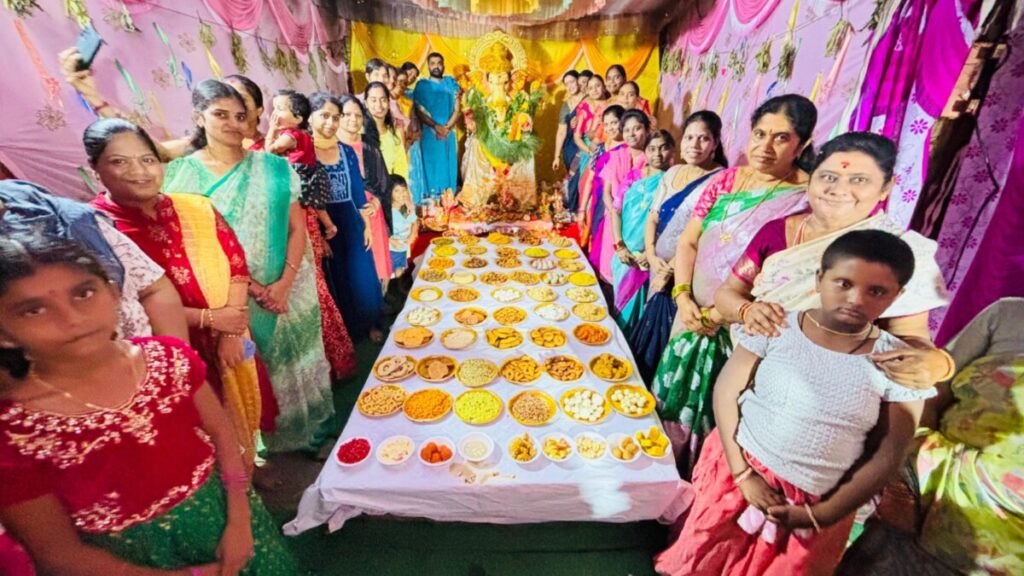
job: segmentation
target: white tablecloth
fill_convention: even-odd
[[[615,433],[632,434],[658,423],[655,415],[637,419],[613,412],[604,422],[594,425],[579,424],[560,411],[551,423],[542,427],[525,427],[508,415],[507,400],[523,389],[500,378],[486,388],[500,395],[507,405],[500,419],[484,427],[465,424],[453,412],[433,425],[412,423],[400,413],[383,419],[369,418],[354,410],[335,448],[355,435],[369,438],[374,446],[391,435],[404,434],[415,440],[417,452],[423,440],[442,435],[457,443],[464,435],[475,431],[487,433],[495,442],[495,451],[479,474],[490,476],[486,482],[467,483],[446,466],[426,467],[415,455],[398,467],[380,465],[372,454],[356,467],[340,467],[332,453],[314,484],[305,491],[295,519],[285,526],[285,533],[293,535],[325,523],[334,531],[350,518],[363,514],[387,514],[447,521],[499,523],[525,523],[549,521],[592,521],[625,522],[660,518],[671,520],[688,507],[692,496],[689,484],[679,480],[672,454],[658,461],[643,455],[635,462],[624,465],[608,455],[599,461],[586,461],[575,453],[567,463],[552,463],[542,456],[528,466],[517,463],[508,455],[509,440],[528,431],[537,442],[549,432],[562,432],[572,436],[587,430],[606,436]],[[492,317],[476,328],[480,338],[468,350],[448,351],[438,340],[444,330],[457,325],[453,313],[464,306],[476,306],[492,312],[503,305],[489,296],[494,287],[478,282],[472,284],[482,295],[475,303],[455,303],[446,297],[429,305],[442,311],[442,321],[430,328],[437,337],[428,347],[413,351],[401,350],[390,337],[380,355],[407,354],[420,358],[433,354],[446,354],[460,360],[485,357],[500,365],[505,359],[526,353],[539,362],[555,354],[571,354],[587,364],[595,356],[606,351],[633,360],[624,337],[610,316],[599,322],[614,333],[611,343],[597,348],[581,344],[572,335],[572,329],[582,321],[574,315],[562,322],[545,321],[532,312],[537,303],[526,295],[527,287],[509,281],[525,295],[515,305],[529,312],[527,320],[516,326],[526,340],[518,349],[498,350],[487,344],[484,330],[500,326]],[[603,393],[612,385],[598,379],[588,370],[580,381],[564,384],[544,375],[530,386],[547,392],[557,401],[563,392],[575,386],[585,386]],[[544,349],[530,342],[529,331],[540,326],[555,326],[567,333],[567,344],[561,349]],[[426,383],[415,376],[401,383],[408,393],[434,386],[450,391],[453,398],[466,389],[455,378],[441,385]],[[483,239],[480,245],[488,248],[486,268],[470,270],[478,276],[488,271],[510,272],[495,265],[495,247]],[[409,299],[391,333],[409,326],[405,313],[424,304]],[[433,285],[446,293],[457,285],[448,282],[430,283],[417,278],[414,288]],[[553,288],[559,295],[557,302],[571,309],[575,303],[564,294],[572,284]],[[461,253],[453,257],[458,271],[467,257]],[[365,385],[366,389],[381,384],[371,375]],[[522,250],[527,247],[516,241],[510,245]],[[428,262],[436,248],[432,246],[426,256]],[[534,271],[527,266],[528,258],[521,257],[525,269]],[[557,247],[544,245],[552,253]],[[640,382],[634,374],[632,383]]]

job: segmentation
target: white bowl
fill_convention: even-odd
[[[339,444],[339,448],[343,445],[354,440],[365,440],[369,445],[369,452],[362,460],[352,463],[346,463],[339,460],[337,456],[337,451],[335,451],[333,459],[339,465],[343,467],[353,467],[364,463],[370,459],[370,455],[374,453],[374,446],[372,442],[369,438],[361,436],[354,436],[347,439],[343,442]]]
[[[463,437],[458,444],[458,453],[466,460],[472,462],[481,462],[487,460],[493,453],[495,445],[493,440],[485,434],[478,432],[473,432]],[[473,455],[467,454],[466,449],[467,444],[475,441],[481,441],[485,446],[485,451],[481,454]]]
[[[573,440],[570,436],[556,432],[545,435],[540,441],[539,452],[547,459],[552,462],[561,463],[569,461],[575,452],[575,444]],[[563,460],[556,459],[548,455],[542,448],[548,439],[563,439],[568,443],[570,448],[569,452]]]
[[[447,465],[451,463],[455,453],[455,447],[453,441],[446,437],[440,436],[425,439],[417,449],[417,457],[423,465],[430,467],[438,467]],[[447,446],[453,453],[452,457],[442,462],[436,463],[429,462],[423,459],[422,454],[423,449],[429,442],[433,442],[438,445],[443,444]]]
[[[610,451],[608,440],[598,434],[591,432],[584,432],[577,434],[573,440],[574,451],[585,461],[595,462],[599,461],[609,455]],[[578,444],[579,440],[585,437],[600,441],[605,444],[605,449],[600,456],[593,458],[585,456],[583,454],[579,449]]]
[[[639,458],[643,451],[638,442],[635,438],[629,435],[620,433],[615,433],[608,436],[607,441],[608,445],[607,452],[616,461],[624,463],[630,463],[635,461]],[[631,459],[621,459],[612,454],[612,449],[618,447],[624,438],[631,438],[638,448]]]
[[[396,466],[405,462],[412,457],[413,453],[416,449],[416,445],[410,437],[403,435],[398,435],[387,438],[378,444],[376,452],[376,458],[382,465],[389,466]],[[402,440],[408,441],[409,451],[402,460],[392,461],[382,459],[381,450],[392,442]]]
[[[509,440],[507,448],[509,453],[509,457],[515,462],[520,465],[527,465],[536,461],[539,457],[542,451],[542,444],[538,437],[532,434],[529,435],[533,441],[535,449],[535,454],[531,459],[524,461],[516,459],[512,456],[512,452],[511,445],[514,440],[523,436],[523,434],[528,434],[528,432],[523,433],[513,437]]]

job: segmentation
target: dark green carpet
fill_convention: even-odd
[[[551,523],[515,526],[456,523],[438,523],[425,520],[365,517],[350,520],[339,532],[328,534],[324,526],[286,540],[300,562],[314,574],[332,575],[501,576],[525,575],[578,576],[631,576],[653,575],[651,556],[664,547],[666,529],[654,522],[623,524],[586,523]],[[356,345],[360,374],[335,387],[335,437],[344,426],[381,347],[365,341]],[[299,494],[315,477],[304,478],[311,472],[297,472],[301,486],[295,486],[285,504],[279,495],[265,495],[266,504],[275,518],[282,524],[293,517]]]

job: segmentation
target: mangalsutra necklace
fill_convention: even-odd
[[[805,312],[804,316],[810,320],[817,328],[827,333],[843,337],[858,338],[868,335],[874,327],[872,323],[868,323],[863,330],[855,333],[850,333],[834,330],[822,325],[809,312]]]
[[[733,234],[741,228],[754,214],[767,199],[769,199],[778,187],[792,176],[793,170],[783,178],[779,180],[761,197],[753,207],[747,210],[746,217],[735,226],[733,228],[731,232],[726,230],[726,224],[724,215],[722,225],[719,230],[719,236],[721,245],[725,245],[731,242],[733,238]]]

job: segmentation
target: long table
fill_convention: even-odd
[[[524,427],[508,414],[508,399],[526,387],[510,383],[499,376],[488,388],[505,400],[505,410],[495,422],[481,427],[465,423],[452,412],[436,423],[420,424],[407,419],[401,412],[385,418],[370,418],[355,410],[315,482],[304,492],[295,519],[285,526],[285,534],[293,535],[326,523],[333,532],[358,514],[391,515],[449,521],[496,523],[526,523],[552,521],[591,521],[626,522],[660,518],[670,520],[690,504],[690,485],[679,479],[671,452],[662,460],[642,454],[634,463],[622,463],[608,455],[592,462],[575,453],[566,463],[554,463],[541,456],[526,466],[511,458],[507,448],[512,438],[528,431],[541,449],[540,439],[551,431],[573,436],[586,430],[607,437],[615,433],[631,434],[661,425],[655,414],[634,419],[615,412],[598,424],[579,424],[561,411],[546,427]],[[490,297],[494,287],[478,281],[487,271],[511,272],[496,265],[496,247],[484,238],[478,245],[487,248],[487,267],[469,270],[478,276],[471,286],[480,292],[480,299],[470,303],[453,302],[446,297],[429,305],[441,311],[442,321],[429,328],[438,336],[426,347],[413,351],[400,349],[393,340],[394,333],[409,326],[407,312],[424,304],[409,299],[380,355],[425,356],[444,353],[457,359],[486,358],[500,365],[506,359],[526,353],[539,362],[557,354],[573,355],[589,366],[590,359],[605,351],[633,361],[625,339],[610,315],[599,323],[613,332],[611,342],[599,347],[584,345],[572,337],[572,329],[582,321],[574,315],[560,322],[541,319],[532,311],[537,304],[526,295],[528,287],[507,282],[524,293],[523,299],[513,305],[529,312],[525,321],[515,327],[524,335],[524,343],[515,349],[499,350],[488,345],[484,331],[500,326],[490,313],[505,305]],[[415,455],[400,466],[384,466],[372,455],[355,467],[343,467],[333,458],[341,444],[354,437],[369,437],[375,450],[381,441],[399,433],[413,438],[417,453],[422,442],[434,436],[446,436],[456,443],[469,432],[484,432],[495,441],[495,452],[484,465],[468,469],[477,477],[470,482],[457,454],[453,466],[427,467]],[[458,326],[454,319],[455,311],[471,305],[489,311],[488,321],[476,328],[480,338],[467,350],[451,351],[441,345],[439,336],[445,329]],[[597,378],[588,368],[581,380],[571,383],[558,382],[546,374],[529,386],[549,393],[557,401],[567,389],[583,385],[604,394],[611,384]],[[552,350],[531,343],[528,332],[540,326],[556,326],[568,335],[566,346]],[[427,383],[415,376],[401,383],[408,393],[431,387],[442,387],[455,397],[467,388],[454,379],[440,385]],[[435,285],[445,293],[458,286],[448,281],[428,283],[418,275],[413,289]],[[571,309],[574,304],[565,294],[573,285],[551,286],[558,294],[557,302]],[[460,252],[450,273],[460,269],[467,256]],[[372,373],[363,390],[382,384]],[[429,263],[438,247],[432,244],[424,260]],[[507,245],[524,251],[528,247],[516,240]],[[527,265],[529,259],[522,255],[523,270],[538,272]],[[553,253],[558,247],[546,242],[541,246]],[[630,381],[642,385],[635,374]]]

